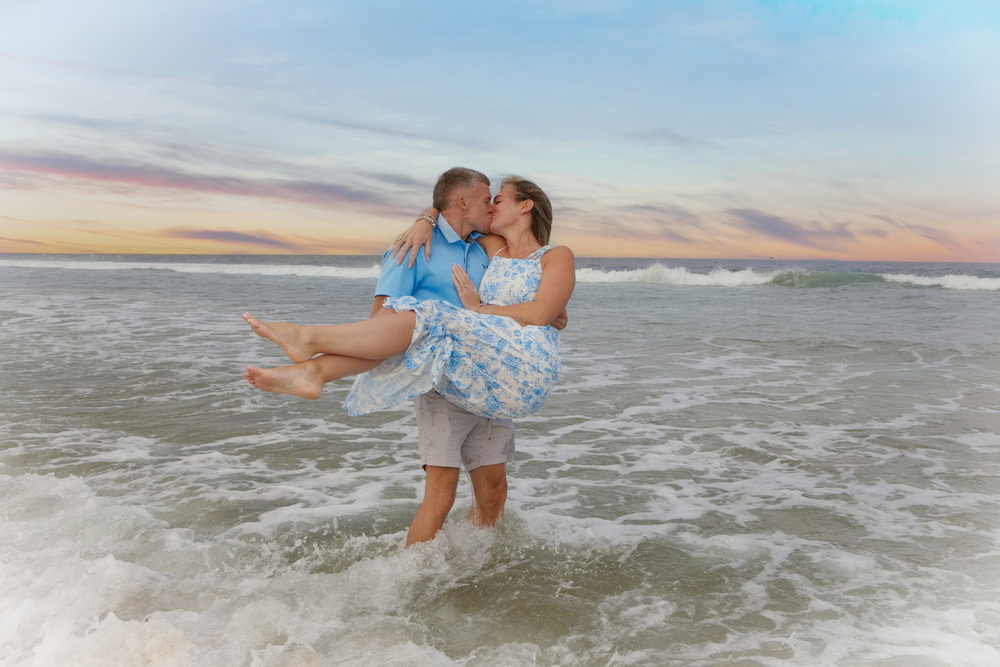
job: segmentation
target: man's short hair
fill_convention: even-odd
[[[455,190],[462,187],[475,187],[477,183],[483,183],[489,187],[490,183],[489,178],[479,171],[460,167],[454,167],[443,173],[439,178],[434,188],[432,205],[439,211],[443,211],[449,207],[451,197]]]

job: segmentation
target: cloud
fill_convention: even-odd
[[[427,181],[410,177],[402,174],[377,173],[373,172],[360,172],[360,174],[370,179],[393,185],[401,186],[411,188],[416,188],[430,196],[429,185]]]
[[[104,74],[122,75],[155,78],[171,78],[160,75],[126,69],[50,58],[43,58],[6,53],[0,53],[0,59],[12,60],[65,68],[98,72]]]
[[[795,223],[774,215],[752,209],[730,209],[725,213],[736,219],[735,226],[740,227],[770,238],[785,241],[812,248],[825,250],[846,242],[856,242],[857,238],[849,231],[847,223],[837,224],[830,228],[816,224],[806,225]]]
[[[348,130],[354,132],[360,131],[400,139],[412,139],[437,143],[460,143],[456,141],[451,141],[428,135],[365,123],[351,122],[309,114],[299,114],[287,113],[287,117]]]
[[[43,125],[47,133],[52,126],[83,128],[97,135],[95,143],[119,142],[122,133],[128,133],[130,137],[153,138],[146,146],[152,161],[161,160],[172,164],[189,163],[196,165],[195,169],[211,163],[216,169],[253,169],[269,173],[284,174],[287,180],[294,182],[297,175],[302,173],[303,165],[261,156],[232,147],[220,148],[202,143],[176,141],[177,128],[155,122],[148,118],[137,119],[89,117],[65,113],[30,113],[20,117]],[[373,181],[381,185],[388,185],[428,192],[430,186],[426,179],[418,179],[399,173],[388,173],[360,170],[351,170],[352,176]],[[0,149],[0,163],[5,153]],[[14,158],[13,153],[7,153],[8,157]]]
[[[615,233],[640,240],[667,240],[678,243],[691,244],[700,242],[676,230],[677,227],[700,228],[700,219],[696,214],[680,206],[656,204],[645,204],[643,205],[632,205],[621,207],[620,213],[624,220],[618,218],[619,230]]]
[[[892,216],[883,214],[873,214],[872,217],[887,223],[900,229],[905,229],[906,225],[894,219]]]
[[[648,216],[661,219],[666,218],[672,223],[695,227],[701,226],[701,218],[693,212],[681,206],[670,204],[644,204],[642,205],[631,205],[623,207],[623,210],[637,213],[644,216]]]
[[[954,237],[942,230],[925,225],[908,223],[899,221],[888,215],[874,214],[872,217],[885,222],[899,229],[922,237],[930,240],[953,252],[965,254],[966,250]]]
[[[889,237],[890,233],[884,229],[880,229],[872,227],[869,227],[862,230],[861,234],[868,236],[881,239],[885,239]]]
[[[260,246],[298,252],[302,250],[300,246],[265,233],[261,232],[254,234],[224,230],[198,230],[175,228],[166,231],[166,235],[173,238],[178,238],[213,241]]]
[[[26,239],[10,238],[4,237],[0,237],[0,243],[12,243],[32,245],[39,246],[45,246],[42,242]]]
[[[23,114],[19,117],[49,125],[56,125],[97,130],[107,130],[120,131],[125,130],[132,131],[149,125],[148,121],[129,120],[86,117],[82,116],[64,113],[33,113],[29,114]]]
[[[718,144],[706,139],[682,134],[666,128],[656,128],[651,130],[625,133],[625,136],[638,140],[644,143],[653,142],[686,149],[718,149],[722,147]]]
[[[692,244],[702,242],[677,231],[676,227],[700,228],[700,218],[694,213],[682,207],[669,204],[643,204],[614,207],[605,211],[595,210],[593,206],[582,207],[561,206],[556,209],[556,216],[560,221],[569,220],[567,226],[589,235],[594,235],[645,242],[666,240],[684,244]]]
[[[25,218],[8,216],[6,215],[0,215],[0,220],[7,220],[19,224],[25,223],[35,225],[39,225],[46,224],[37,220]]]
[[[344,205],[395,210],[388,198],[371,190],[365,190],[334,182],[305,180],[255,179],[236,176],[217,176],[193,173],[158,165],[103,161],[71,154],[51,152],[23,152],[0,150],[0,167],[10,170],[78,180],[93,185],[107,184],[128,185],[137,187],[287,200],[327,205]]]
[[[924,225],[909,224],[905,226],[910,232],[933,241],[938,244],[947,249],[957,253],[965,253],[965,248],[950,235],[941,230]]]

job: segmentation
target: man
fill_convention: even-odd
[[[506,463],[513,460],[514,446],[513,420],[490,420],[468,412],[448,402],[435,392],[416,397],[418,445],[426,476],[424,499],[408,531],[406,546],[431,540],[443,525],[454,503],[461,466],[468,470],[473,489],[473,502],[468,519],[478,526],[492,526],[501,518],[507,494]],[[372,315],[379,315],[385,298],[408,295],[421,299],[440,299],[462,306],[452,280],[452,264],[462,265],[476,286],[481,281],[490,260],[475,239],[488,231],[492,211],[489,179],[479,171],[454,167],[442,174],[434,188],[433,206],[441,212],[434,224],[433,251],[429,259],[421,255],[412,266],[398,264],[386,251],[377,285]]]
[[[406,542],[407,546],[432,539],[443,525],[454,502],[460,470],[463,466],[469,471],[474,498],[468,519],[478,526],[492,526],[501,518],[507,494],[506,463],[512,460],[514,451],[513,422],[508,419],[488,419],[471,413],[450,403],[433,391],[416,397],[419,451],[426,475],[424,499],[410,527]],[[439,212],[437,220],[423,214],[416,222],[432,226],[433,255],[421,254],[406,266],[394,260],[390,250],[385,253],[371,317],[380,317],[390,312],[382,306],[387,297],[412,296],[420,300],[439,299],[463,307],[452,279],[452,265],[461,265],[477,287],[486,271],[489,261],[483,248],[474,240],[489,230],[493,208],[490,200],[489,179],[479,171],[455,167],[442,174],[435,187],[433,205]],[[380,361],[322,353],[302,363],[275,369],[248,369],[247,379],[258,388],[317,399],[325,382],[370,370]],[[551,325],[561,329],[566,326],[565,309]],[[287,368],[301,369],[308,364],[308,369],[288,376]],[[284,380],[273,373],[284,370]]]

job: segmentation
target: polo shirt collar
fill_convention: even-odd
[[[437,218],[437,226],[442,232],[445,238],[448,243],[465,242],[452,227],[448,221],[444,217],[440,212]],[[480,232],[473,230],[469,237],[470,241],[483,236]]]

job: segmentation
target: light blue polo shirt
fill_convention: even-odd
[[[402,265],[397,265],[397,260],[391,256],[391,251],[387,251],[383,256],[381,271],[376,287],[375,296],[412,296],[421,300],[440,299],[461,307],[461,301],[452,280],[452,265],[463,266],[472,281],[478,288],[489,262],[486,252],[473,240],[483,235],[473,230],[467,243],[457,234],[443,216],[439,214],[433,235],[431,258],[429,263],[421,249],[413,267],[409,268],[405,259]]]

